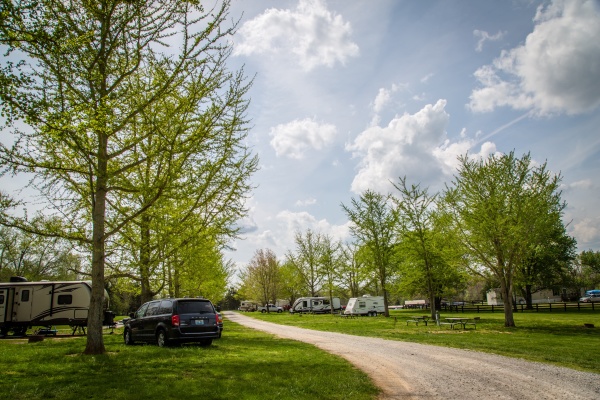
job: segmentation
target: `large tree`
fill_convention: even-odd
[[[397,244],[396,227],[398,220],[397,213],[390,205],[390,197],[368,190],[357,199],[352,198],[350,206],[341,205],[352,223],[351,231],[359,244],[365,246],[371,254],[377,280],[383,292],[385,309],[385,316],[389,317],[387,285],[389,279],[396,270],[396,266],[394,262],[394,248]]]
[[[248,298],[259,300],[266,305],[270,303],[275,303],[279,294],[280,278],[280,265],[274,252],[269,249],[258,249],[255,253],[245,270],[241,274],[242,288],[239,290]],[[268,306],[266,312],[270,312]]]
[[[547,170],[546,163],[537,166],[532,162],[530,154],[526,154],[519,158],[511,152],[503,155],[491,155],[484,159],[474,158],[467,155],[459,157],[460,165],[452,186],[447,188],[445,199],[457,228],[466,252],[475,269],[481,267],[490,271],[500,283],[504,305],[505,319],[505,327],[515,326],[513,315],[513,295],[515,279],[519,268],[530,254],[530,249],[538,244],[541,233],[556,226],[556,219],[560,219],[565,205],[561,200],[559,189],[560,175],[554,174]]]
[[[299,231],[295,233],[296,253],[289,251],[287,255],[287,263],[294,266],[302,278],[304,284],[304,288],[309,292],[305,295],[317,297],[322,288],[325,276],[322,272],[321,268],[322,254],[322,247],[323,237],[321,233],[316,233],[308,229],[304,235]]]
[[[97,354],[105,352],[102,334],[102,306],[107,242],[109,238],[153,206],[170,183],[169,179],[157,180],[154,186],[141,188],[127,177],[135,167],[148,163],[137,150],[157,132],[147,130],[134,132],[141,113],[152,108],[158,101],[184,87],[203,67],[223,58],[230,45],[225,39],[234,33],[234,26],[224,27],[228,15],[229,1],[225,0],[215,9],[205,11],[197,1],[166,0],[146,2],[124,0],[72,1],[46,0],[2,1],[2,22],[0,26],[0,43],[7,49],[0,72],[0,111],[15,134],[14,146],[0,146],[0,162],[4,171],[33,173],[39,188],[57,213],[67,222],[61,230],[43,231],[29,224],[26,218],[4,213],[1,223],[49,235],[59,235],[87,244],[91,253],[92,298],[89,310],[88,333],[85,354]],[[124,207],[118,201],[124,194],[144,192],[142,204],[131,202]],[[16,204],[3,194],[2,207]],[[239,115],[231,114],[232,121],[244,122]]]
[[[399,179],[398,184],[394,184],[398,197],[394,197],[399,216],[398,235],[401,239],[398,247],[399,257],[402,261],[401,268],[404,280],[403,286],[410,286],[413,292],[417,290],[427,294],[429,298],[431,317],[435,319],[435,313],[441,302],[441,298],[450,287],[459,287],[463,285],[464,277],[460,270],[460,265],[453,241],[453,233],[445,222],[445,216],[436,206],[437,194],[430,195],[427,188],[422,188],[418,185],[408,185],[405,177]]]

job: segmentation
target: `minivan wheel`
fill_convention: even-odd
[[[131,332],[129,329],[126,329],[124,333],[124,341],[126,345],[133,345],[134,343],[134,341],[132,337]]]
[[[169,345],[165,330],[164,332],[162,329],[158,331],[156,337],[157,345],[160,347],[165,347]]]

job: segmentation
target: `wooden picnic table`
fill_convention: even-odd
[[[440,322],[440,324],[445,324],[450,325],[453,330],[455,325],[459,325],[463,327],[464,330],[466,328],[466,324],[471,320],[471,318],[463,317],[446,317],[448,318],[443,318],[447,321],[445,322]]]
[[[415,316],[410,319],[406,321],[408,326],[409,321],[410,322],[414,322],[417,326],[419,323],[419,322],[423,322],[427,327],[428,322],[430,318],[429,316]]]

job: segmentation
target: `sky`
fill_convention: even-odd
[[[548,1],[516,0],[501,1],[395,0],[362,1],[358,0],[232,0],[230,18],[240,20],[229,62],[232,69],[242,68],[254,80],[248,114],[252,124],[247,145],[260,157],[260,169],[251,180],[256,187],[248,201],[249,216],[241,222],[242,238],[231,243],[233,249],[225,254],[241,269],[248,264],[257,249],[271,249],[282,261],[288,251],[295,251],[294,234],[308,229],[345,241],[351,241],[348,219],[342,208],[367,189],[392,194],[396,191],[392,183],[405,176],[408,182],[429,188],[432,193],[443,190],[456,173],[458,155],[486,156],[514,151],[519,157],[528,152],[537,164],[547,162],[548,169],[562,176],[562,198],[567,204],[563,217],[569,233],[577,239],[578,251],[600,249],[600,0]]]

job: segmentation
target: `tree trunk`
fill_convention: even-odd
[[[84,354],[105,354],[105,347],[103,341],[102,331],[104,296],[105,239],[105,219],[107,187],[107,138],[105,134],[100,133],[98,136],[99,140],[98,163],[98,172],[92,212],[93,231],[92,268],[91,274],[92,278],[92,290],[90,304],[88,313],[87,336],[87,341]]]
[[[511,282],[507,283],[503,280],[501,280],[501,288],[503,296],[504,309],[505,317],[505,327],[514,327],[515,325],[513,314],[513,309],[512,286]]]
[[[526,307],[528,310],[532,310],[533,309],[532,294],[532,285],[528,284],[525,287],[526,293],[525,291]]]

